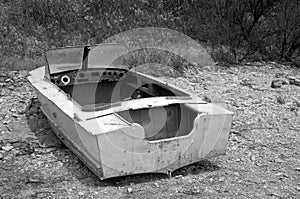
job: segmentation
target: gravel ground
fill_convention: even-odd
[[[27,80],[27,71],[12,71],[0,74],[0,167],[0,198],[201,198],[300,198],[300,86],[292,84],[286,84],[278,88],[270,88],[272,80],[278,79],[287,83],[286,75],[300,76],[300,70],[278,65],[274,63],[253,63],[248,65],[222,69],[216,72],[189,71],[185,78],[169,78],[165,80],[199,94],[204,98],[227,108],[235,112],[233,124],[230,134],[227,155],[199,162],[175,171],[172,178],[158,174],[146,174],[115,178],[101,181],[80,162],[75,155],[58,140],[51,130],[39,107],[36,95]]]

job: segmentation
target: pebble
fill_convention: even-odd
[[[133,189],[129,187],[127,190],[128,193],[133,193]]]
[[[83,196],[84,194],[84,192],[80,192],[82,191],[78,192],[79,197],[80,196]]]
[[[275,79],[277,80],[273,80],[271,83],[271,87],[274,88],[278,88],[282,87],[283,82],[281,81],[283,80]]]
[[[4,159],[3,158],[3,156],[0,152],[0,160]]]
[[[277,98],[277,102],[280,104],[285,104],[285,101],[283,97],[279,96]]]

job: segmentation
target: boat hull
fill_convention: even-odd
[[[52,84],[37,75],[40,73],[33,73],[29,79],[38,94],[38,98],[41,103],[41,108],[48,119],[51,127],[55,133],[67,147],[69,147],[79,159],[83,162],[101,179],[143,173],[162,173],[169,174],[175,170],[182,167],[199,161],[205,159],[225,154],[233,113],[219,106],[209,103],[185,103],[181,105],[198,113],[193,121],[191,132],[185,135],[170,138],[155,140],[147,140],[145,134],[145,130],[142,125],[135,123],[130,123],[123,120],[118,114],[113,112],[107,115],[103,115],[87,119],[82,119],[77,106]],[[73,113],[79,113],[79,117]]]

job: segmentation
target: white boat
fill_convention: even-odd
[[[116,60],[128,52],[127,48],[120,44],[104,44],[92,46],[69,47],[46,51],[47,66],[38,68],[30,72],[29,80],[35,89],[43,112],[47,117],[54,132],[74,153],[84,163],[101,179],[141,173],[163,173],[168,174],[181,167],[209,158],[225,154],[233,113],[215,104],[206,102],[182,89],[150,76],[118,65]]]

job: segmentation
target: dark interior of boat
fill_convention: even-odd
[[[193,124],[195,117],[196,119],[197,114],[196,112],[188,108],[183,104],[173,104],[167,106],[141,109],[133,110],[129,110],[123,111],[118,113],[121,117],[128,121],[128,122],[137,123],[144,127],[145,135],[146,139],[150,141],[158,140],[176,137],[187,135],[190,133],[193,128]]]
[[[55,84],[81,106],[92,105],[105,105],[105,104],[117,102],[125,100],[153,97],[168,96],[188,96],[187,94],[178,90],[174,89],[145,77],[140,76],[136,73],[131,72],[124,69],[103,69],[93,70],[77,70],[56,74],[51,76],[51,82]]]
[[[51,76],[51,82],[55,84],[75,101],[83,107],[89,106],[93,107],[109,105],[112,103],[128,100],[152,97],[169,96],[188,96],[188,94],[172,88],[139,75],[128,71],[124,69],[100,69],[96,70],[84,70],[80,71],[76,70],[63,73],[57,74]],[[148,108],[133,110],[129,110],[118,112],[118,115],[130,123],[137,123],[144,127],[145,133],[146,140],[157,140],[186,135],[192,130],[195,117],[198,116],[196,112],[188,108],[183,104],[174,104],[163,107]]]

